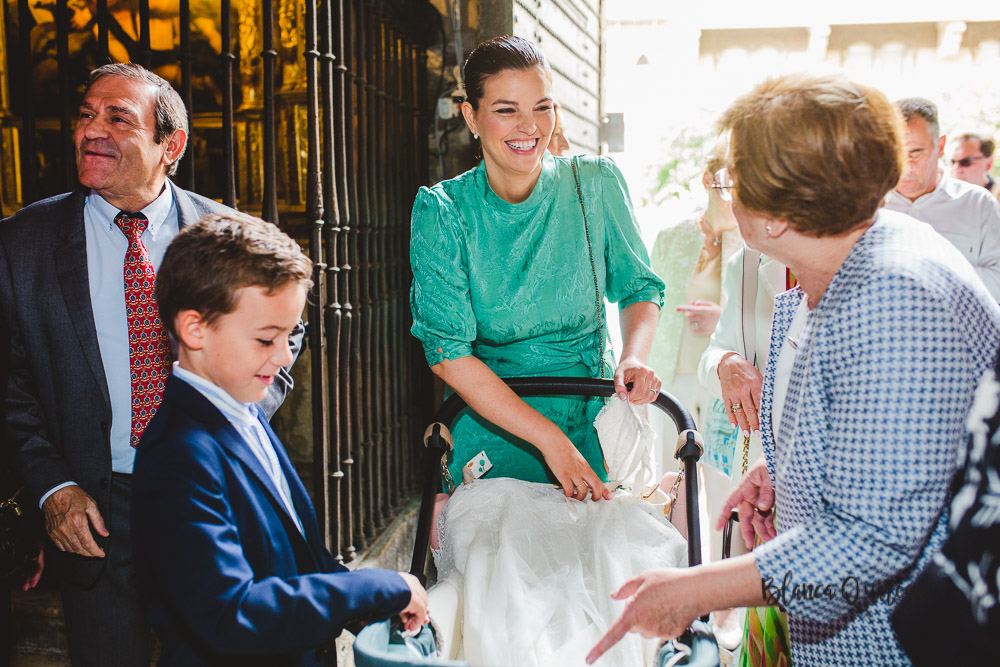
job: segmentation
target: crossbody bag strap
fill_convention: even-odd
[[[593,276],[599,328],[598,335],[598,363],[601,380],[605,378],[604,367],[604,333],[603,300],[601,296],[588,220],[584,203],[578,170],[578,156],[574,156],[571,161],[572,170],[579,202],[583,215],[584,225]]]
[[[743,261],[742,290],[742,334],[744,346],[744,357],[754,365],[757,366],[755,311],[759,280],[759,267],[762,253],[745,246]]]

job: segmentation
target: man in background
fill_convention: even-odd
[[[994,163],[993,154],[996,146],[993,138],[984,134],[968,133],[963,133],[952,139],[951,162],[951,174],[954,178],[984,187],[995,196],[1000,197],[1000,184],[989,173]]]
[[[960,250],[972,265],[995,299],[1000,300],[1000,202],[982,187],[949,177],[939,165],[947,138],[941,135],[936,104],[926,99],[912,96],[896,103],[905,121],[904,149],[907,155],[903,173],[897,185],[886,197],[885,208],[904,213],[931,226]]]

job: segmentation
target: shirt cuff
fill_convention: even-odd
[[[78,485],[76,482],[70,481],[56,486],[51,489],[44,494],[40,499],[38,504],[40,510],[41,509],[46,500],[53,494],[58,491],[69,486]]]
[[[702,377],[700,377],[702,384],[712,397],[718,399],[722,399],[721,383],[719,378],[718,371],[720,365],[723,357],[731,351],[720,348],[713,348],[710,346],[703,354],[699,370],[702,371]]]

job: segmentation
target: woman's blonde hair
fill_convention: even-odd
[[[903,162],[902,122],[898,111],[880,91],[833,76],[792,75],[768,79],[732,104],[719,121],[720,130],[730,132],[729,166],[735,185],[735,198],[744,208],[767,217],[788,221],[798,232],[816,237],[840,235],[871,219],[887,194],[898,182]]]

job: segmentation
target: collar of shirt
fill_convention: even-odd
[[[191,385],[201,393],[230,421],[237,425],[253,429],[257,420],[251,409],[251,404],[242,403],[236,400],[224,390],[208,380],[190,371],[182,368],[176,360],[173,364],[173,374]]]
[[[148,234],[155,239],[158,233],[169,216],[174,205],[174,201],[171,185],[165,181],[163,189],[158,197],[140,211],[147,218],[148,224],[144,235]],[[90,207],[90,212],[99,223],[98,227],[107,230],[109,234],[121,234],[120,230],[114,221],[120,210],[108,202],[92,189],[87,198],[86,206]]]

